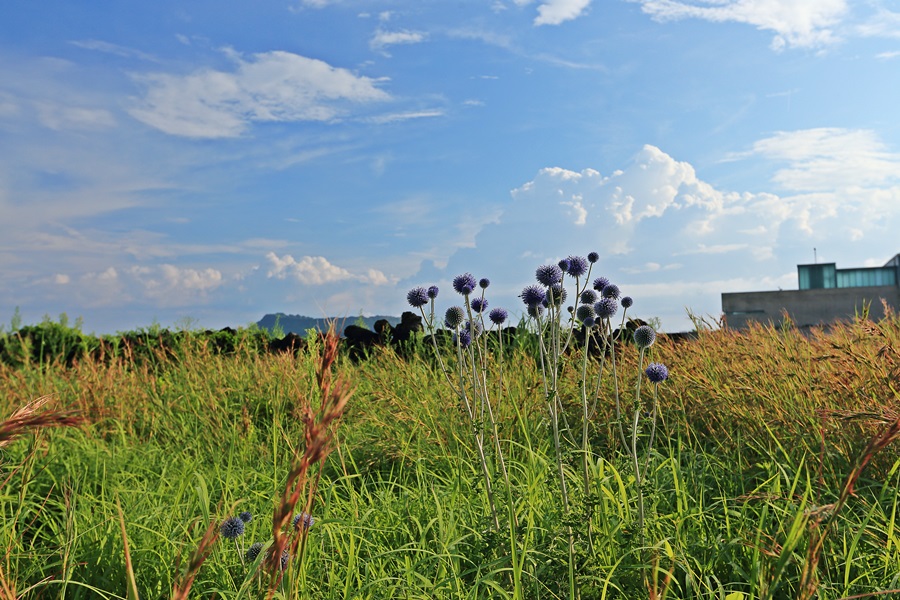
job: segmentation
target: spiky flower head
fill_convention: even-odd
[[[427,290],[422,287],[415,287],[408,292],[407,296],[407,300],[410,305],[415,308],[419,308],[429,303],[429,298]]]
[[[471,343],[472,338],[470,332],[462,328],[458,333],[454,334],[453,339],[454,344],[459,344],[463,348],[468,348]]]
[[[288,550],[283,550],[280,559],[280,567],[282,571],[286,570],[290,560],[290,554]]]
[[[587,256],[588,261],[592,264],[596,263],[599,259],[599,254],[596,252],[590,252]]]
[[[568,273],[574,277],[580,277],[586,273],[588,269],[588,262],[584,257],[572,255],[567,258],[569,264]]]
[[[610,284],[610,281],[605,277],[599,277],[594,280],[592,286],[596,291],[601,292],[606,286]]]
[[[601,296],[609,298],[614,298],[618,299],[620,295],[620,290],[618,286],[614,284],[610,283],[602,289]]]
[[[445,314],[445,325],[449,328],[454,329],[461,325],[465,318],[465,312],[463,308],[458,306],[454,306],[449,308],[448,308]]]
[[[641,325],[634,331],[633,338],[635,343],[639,349],[646,349],[653,345],[656,339],[656,332],[648,325]]]
[[[534,306],[539,305],[544,301],[546,294],[545,290],[539,286],[535,285],[529,285],[524,288],[520,296],[526,306]]]
[[[645,370],[645,372],[649,380],[653,383],[659,383],[667,379],[668,375],[668,370],[666,366],[660,363],[650,363]]]
[[[452,283],[454,290],[460,294],[465,296],[470,295],[477,285],[474,276],[469,273],[465,273],[455,277]]]
[[[220,531],[222,536],[227,539],[235,539],[244,533],[245,525],[244,521],[237,517],[230,517],[224,521],[220,527]]]
[[[625,308],[630,308],[633,304],[633,299],[629,296],[625,296],[623,297],[622,297],[620,302],[624,309]]]
[[[605,298],[601,298],[601,299],[592,306],[597,317],[598,318],[610,318],[615,315],[618,309],[618,301],[614,298]]]
[[[480,313],[487,309],[489,303],[488,303],[487,299],[480,298],[476,298],[471,301],[471,307],[474,312]]]
[[[587,319],[592,319],[595,317],[595,313],[593,307],[589,305],[580,305],[576,311],[576,315],[577,319],[583,322]]]
[[[464,327],[465,331],[469,333],[472,337],[476,338],[480,336],[483,330],[483,326],[479,320],[475,320],[474,323],[474,328],[472,322],[467,321]]]
[[[299,529],[302,524],[305,529],[309,529],[315,523],[315,518],[311,515],[305,512],[303,512],[294,516],[292,522],[294,529]]]
[[[257,558],[261,551],[263,547],[263,543],[259,542],[254,542],[247,550],[245,555],[247,562],[253,562]]]
[[[498,325],[502,325],[508,318],[508,314],[506,310],[502,308],[493,308],[489,314],[489,318],[494,324]]]
[[[568,259],[562,259],[557,263],[561,271],[564,273],[568,272],[570,267],[570,264]]]
[[[481,278],[478,283],[480,288],[484,289],[488,288],[490,284],[490,280],[487,278]]]
[[[561,282],[562,281],[563,273],[562,269],[556,265],[543,265],[536,270],[536,280],[543,285],[548,287]]]
[[[597,301],[598,297],[597,293],[591,289],[585,289],[580,295],[580,302],[583,304],[588,304],[592,305]]]
[[[242,512],[238,515],[241,521],[245,523],[249,523],[252,519],[252,515],[249,511],[246,511]]]
[[[552,302],[554,306],[561,306],[567,300],[567,290],[560,284],[554,284],[548,288],[547,298],[547,302]]]
[[[536,319],[540,317],[543,312],[543,307],[539,304],[534,305],[529,305],[527,309],[528,315]]]
[[[583,325],[588,328],[593,327],[596,321],[594,317],[590,317],[582,321]]]
[[[433,300],[437,298],[439,292],[439,288],[437,286],[433,285],[427,289],[427,294],[428,298]]]

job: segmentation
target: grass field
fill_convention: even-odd
[[[617,351],[617,380],[601,380],[596,410],[585,423],[580,387],[586,363],[576,350],[560,358],[558,381],[557,439],[536,353],[522,349],[505,355],[501,376],[481,379],[492,404],[496,443],[486,421],[473,423],[424,342],[412,358],[381,350],[359,365],[328,354],[328,340],[315,342],[299,356],[261,354],[250,342],[229,354],[216,353],[199,338],[184,336],[177,351],[149,360],[83,358],[71,365],[33,360],[0,369],[0,512],[0,597],[11,598],[248,598],[568,598],[674,598],[743,599],[900,597],[900,537],[897,532],[900,487],[898,375],[900,371],[900,319],[892,316],[878,323],[862,320],[805,336],[788,327],[700,331],[698,340],[674,344],[662,336],[644,357],[667,365],[670,377],[659,385],[655,442],[639,427],[633,454],[624,447],[615,406],[615,384],[628,404],[637,383],[639,354],[627,343]],[[230,539],[220,525],[246,510],[243,534]],[[290,524],[305,510],[315,519],[309,528]],[[46,395],[47,403],[14,416],[15,411]],[[246,552],[255,541],[264,547],[254,560]],[[500,371],[498,359],[484,359],[492,374]],[[646,418],[649,405],[640,404],[635,420]],[[456,354],[442,356],[452,373]],[[485,487],[491,482],[494,512]]]

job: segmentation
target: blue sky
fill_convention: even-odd
[[[0,20],[0,319],[10,318],[17,306],[27,323],[64,312],[95,333],[188,322],[205,327],[246,325],[273,311],[326,317],[401,313],[410,286],[439,284],[441,309],[456,301],[448,282],[462,271],[491,279],[490,304],[520,312],[519,291],[532,282],[535,267],[574,254],[600,253],[594,274],[607,276],[635,299],[634,315],[660,318],[665,331],[690,329],[686,311],[718,317],[721,292],[796,288],[796,264],[823,260],[844,267],[882,264],[900,250],[900,1],[804,0],[297,0],[241,2],[13,1],[4,3]]]

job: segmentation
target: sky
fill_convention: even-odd
[[[524,308],[517,296],[539,266],[572,255],[600,254],[591,276],[606,276],[634,299],[631,315],[659,320],[664,331],[690,330],[690,314],[719,318],[722,292],[797,289],[796,264],[836,261],[838,268],[883,265],[900,247],[900,0],[282,0],[173,2],[8,0],[0,10],[0,322],[9,322],[17,308],[25,324],[64,313],[95,334],[159,325],[213,328],[248,325],[273,312],[317,316],[400,315],[410,287],[439,285],[438,311],[460,302],[449,282],[461,272],[491,279],[488,301],[520,315]]]

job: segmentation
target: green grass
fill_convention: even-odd
[[[647,534],[636,532],[636,493],[630,460],[617,445],[611,401],[591,423],[591,489],[583,490],[578,359],[566,363],[559,388],[576,443],[564,454],[573,512],[567,517],[562,507],[552,439],[534,355],[520,350],[504,363],[504,393],[495,410],[511,484],[494,477],[499,506],[513,506],[519,527],[506,518],[494,528],[467,417],[428,357],[405,359],[381,350],[359,365],[340,360],[335,371],[355,388],[328,460],[311,471],[321,473],[304,557],[292,560],[275,598],[564,598],[568,593],[568,525],[575,531],[576,575],[581,598],[698,598],[739,600],[802,597],[801,582],[815,528],[828,528],[817,569],[817,598],[834,599],[900,589],[900,463],[896,446],[888,446],[870,461],[842,510],[826,520],[867,443],[898,417],[900,322],[893,316],[879,323],[861,321],[806,337],[788,329],[758,328],[745,332],[703,331],[699,340],[677,346],[658,341],[651,359],[667,364],[672,377],[660,387],[661,423],[643,487]],[[178,351],[140,362],[85,358],[70,365],[31,360],[0,368],[0,415],[4,418],[39,395],[54,394],[57,408],[81,411],[88,421],[80,427],[36,430],[0,449],[0,598],[128,598],[127,543],[139,598],[168,598],[206,529],[245,509],[255,516],[238,542],[220,538],[199,570],[191,591],[195,597],[257,598],[268,585],[241,556],[250,543],[272,539],[272,516],[296,452],[304,451],[303,400],[316,401],[317,346],[300,356],[260,355],[250,343],[225,356],[187,336]],[[636,370],[634,353],[623,352],[618,367],[626,374]]]

